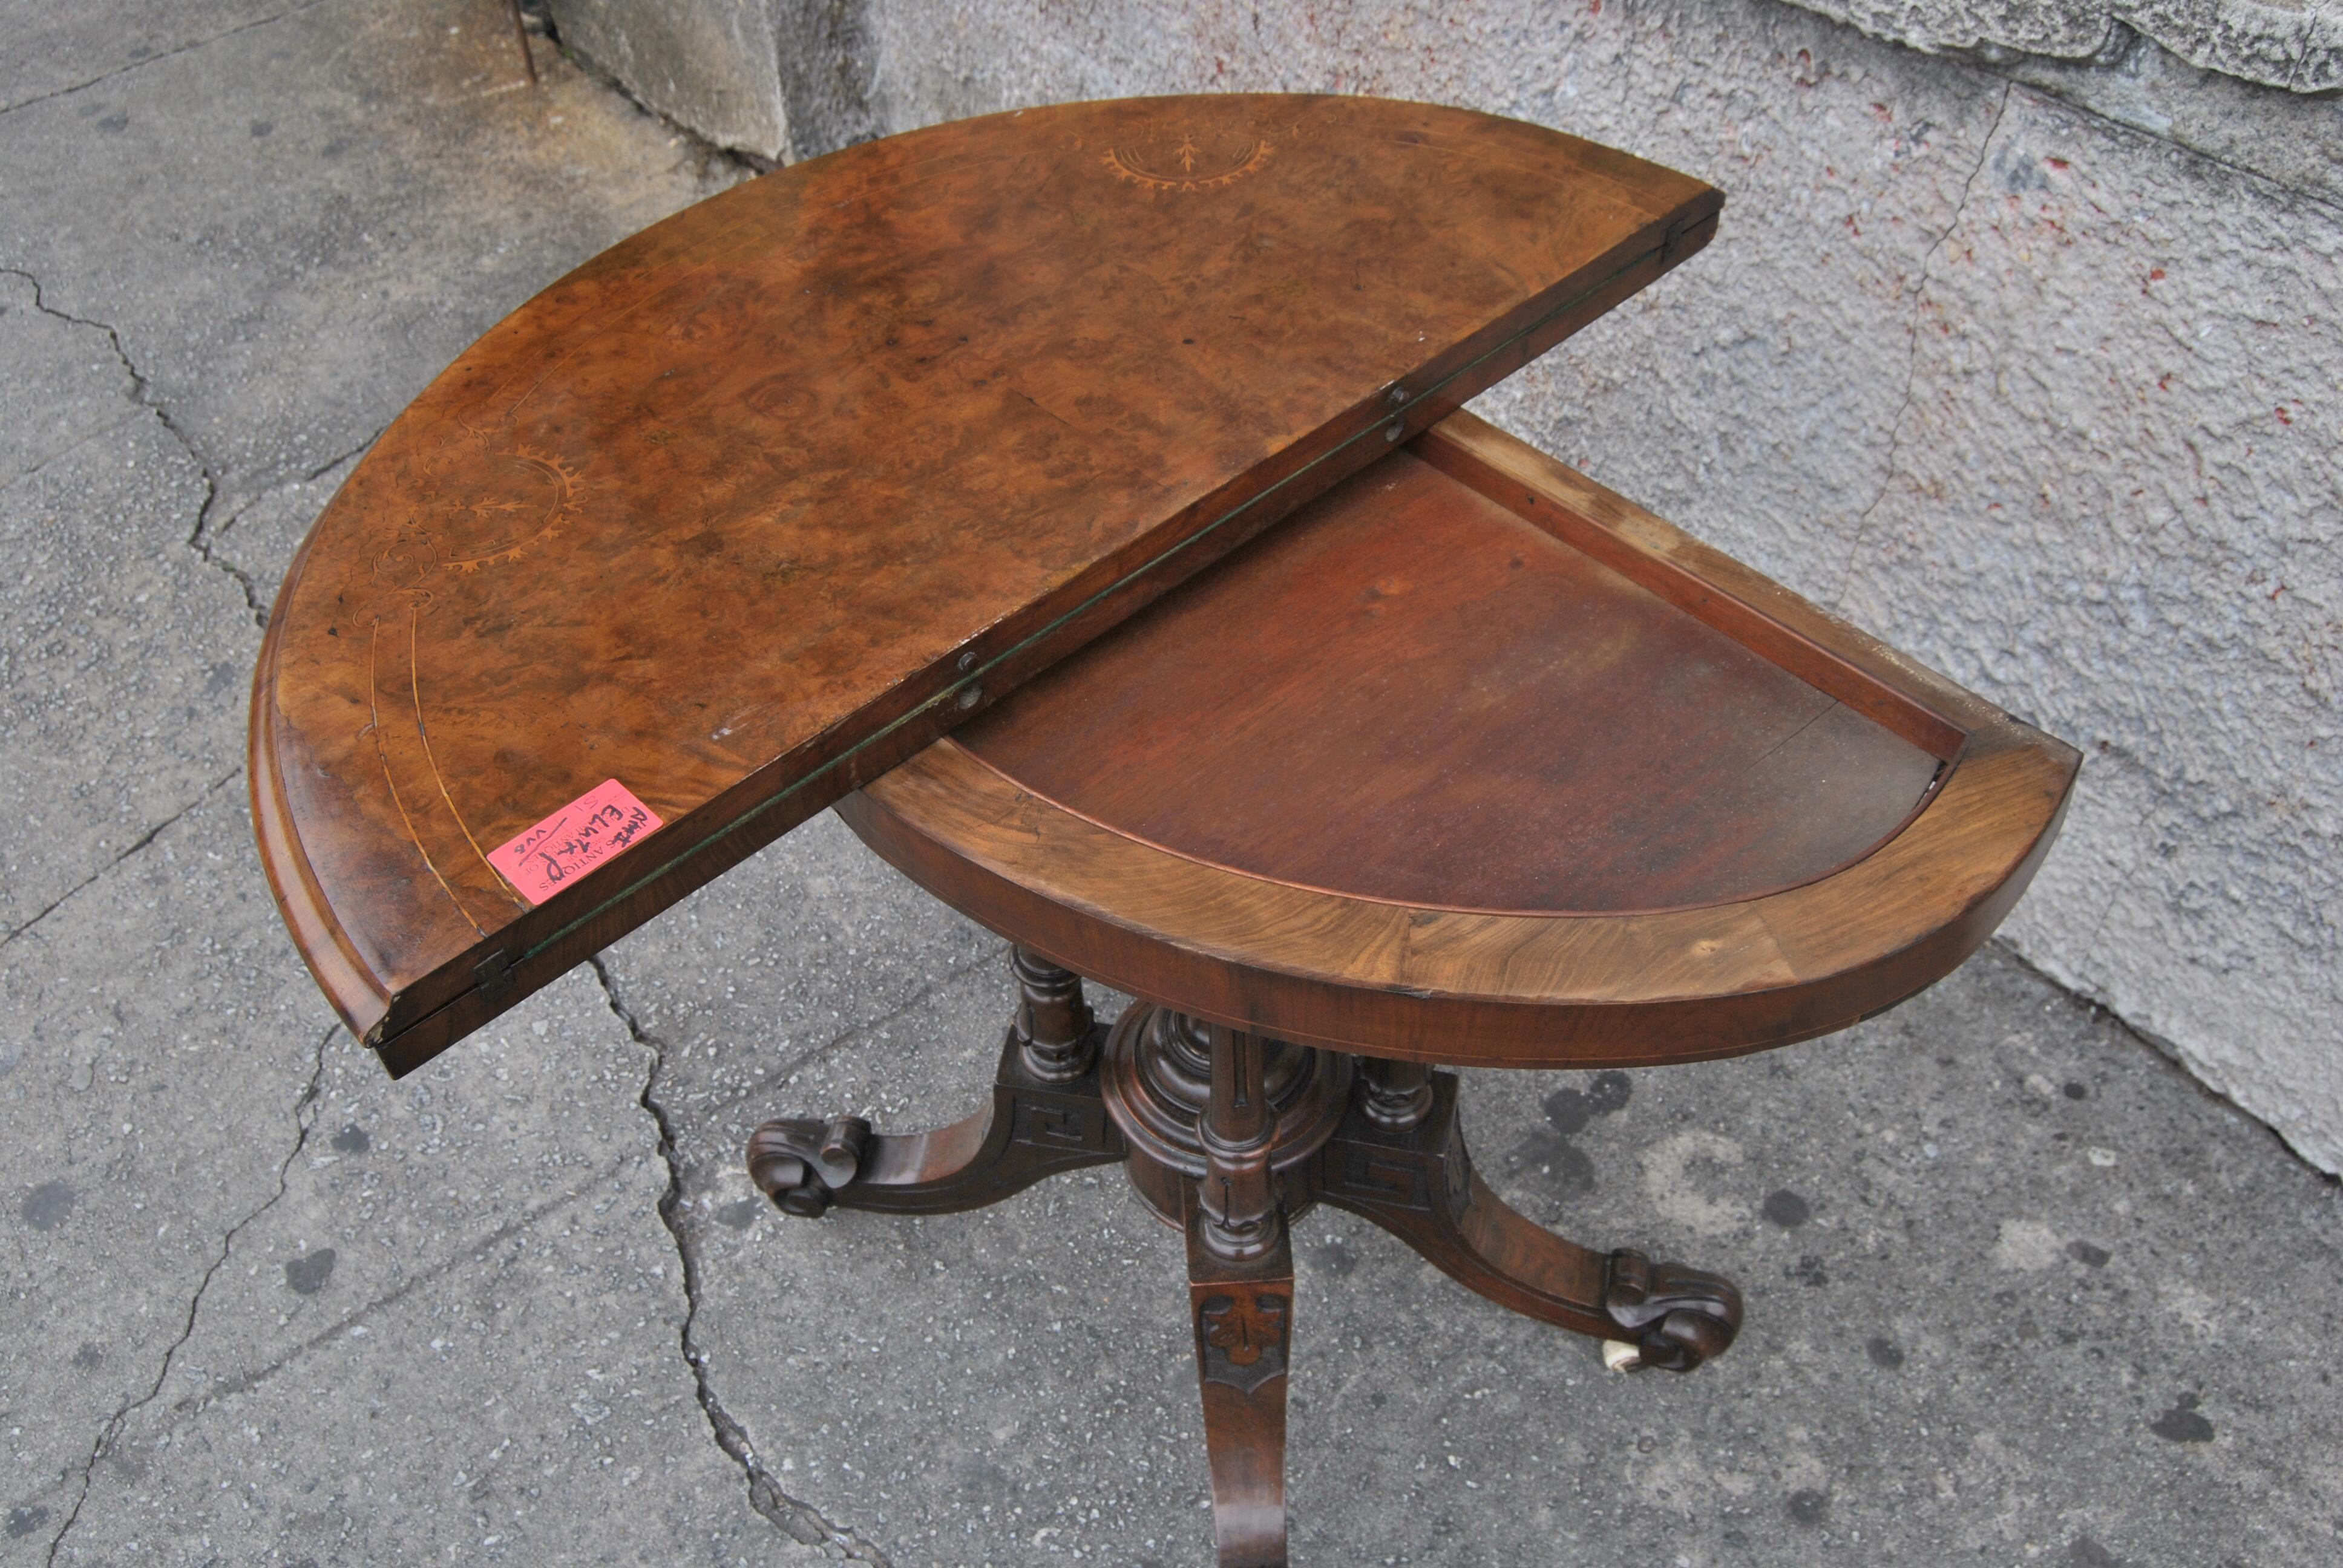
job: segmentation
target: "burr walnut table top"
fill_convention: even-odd
[[[1316,1045],[1456,1064],[1592,1066],[1693,1060],[1772,1046],[1842,1028],[1941,979],[1987,936],[2021,893],[2056,829],[2077,754],[1467,414],[1456,414],[840,805],[867,842],[945,900],[1075,971],[1232,1027]]]
[[[1433,421],[1706,243],[1721,198],[1701,182],[1543,128],[1458,110],[1355,98],[1239,96],[1071,105],[949,125],[849,149],[743,185],[621,243],[546,290],[467,351],[388,430],[320,518],[279,593],[255,683],[251,781],[263,858],[296,942],[349,1025],[402,1072]]]

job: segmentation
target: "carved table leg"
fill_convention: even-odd
[[[1096,1077],[1100,1031],[1073,975],[1019,949],[1011,958],[1021,992],[1018,1012],[1004,1044],[990,1107],[950,1126],[909,1136],[875,1135],[860,1118],[774,1120],[759,1126],[749,1143],[748,1162],[751,1178],[785,1211],[811,1218],[838,1206],[892,1212],[947,1212],[987,1206],[1058,1172],[1123,1160],[1125,1143],[1104,1108]]]
[[[1141,1005],[1117,1026],[1102,1083],[1100,1030],[1076,976],[1021,948],[1011,959],[1021,994],[988,1109],[947,1128],[907,1137],[875,1136],[860,1118],[769,1121],[751,1137],[749,1173],[786,1211],[818,1216],[832,1204],[893,1212],[941,1212],[990,1204],[1060,1171],[1129,1160],[1136,1190],[1163,1219],[1186,1227],[1192,1317],[1221,1568],[1280,1568],[1287,1563],[1284,1458],[1294,1284],[1288,1220],[1320,1200],[1354,1211],[1393,1232],[1466,1287],[1523,1314],[1614,1342],[1614,1363],[1687,1371],[1728,1348],[1741,1322],[1741,1297],[1726,1280],[1623,1251],[1603,1255],[1543,1230],[1504,1204],[1473,1172],[1458,1123],[1454,1074],[1291,1046]]]
[[[1671,1264],[1655,1264],[1634,1251],[1602,1254],[1554,1235],[1509,1208],[1473,1172],[1457,1121],[1453,1074],[1429,1074],[1430,1102],[1414,1123],[1397,1127],[1389,1080],[1370,1065],[1350,1113],[1318,1158],[1320,1199],[1360,1214],[1402,1239],[1457,1282],[1513,1311],[1591,1336],[1634,1344],[1627,1364],[1686,1372],[1729,1347],[1740,1324],[1743,1305],[1737,1289],[1722,1277]]]
[[[1287,1562],[1284,1491],[1285,1417],[1293,1289],[1290,1241],[1275,1197],[1267,1158],[1277,1123],[1263,1077],[1264,1041],[1215,1026],[1211,1030],[1213,1083],[1201,1129],[1208,1167],[1190,1202],[1187,1229],[1192,1316],[1211,1477],[1219,1568],[1282,1568]]]

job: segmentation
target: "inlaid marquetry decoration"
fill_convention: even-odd
[[[1275,142],[1266,129],[1222,124],[1185,126],[1151,138],[1113,145],[1103,156],[1105,166],[1118,178],[1140,186],[1161,191],[1191,192],[1226,187],[1260,171],[1274,155]]]
[[[443,569],[467,574],[488,566],[518,562],[556,540],[578,501],[581,490],[580,461],[524,446],[507,447],[488,437],[454,446],[425,468],[445,477],[418,496],[415,526],[435,539]]]

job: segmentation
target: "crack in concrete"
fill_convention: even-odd
[[[214,468],[155,391],[150,380],[136,365],[116,327],[108,323],[75,315],[47,304],[40,280],[33,273],[16,266],[0,266],[0,274],[21,278],[33,289],[35,309],[55,319],[103,334],[132,383],[133,400],[152,412],[162,427],[182,447],[201,475],[204,494],[186,546],[208,565],[223,572],[238,586],[256,625],[266,627],[266,611],[248,574],[214,554],[208,536],[208,518],[221,491]]]
[[[1977,159],[1966,179],[1959,198],[1945,227],[1925,254],[1918,278],[1915,281],[1906,381],[1898,407],[1891,422],[1889,444],[1878,488],[1858,517],[1832,607],[1842,610],[1855,576],[1858,556],[1872,518],[1893,487],[1904,438],[1904,425],[1915,401],[1921,336],[1921,323],[1932,267],[1937,254],[1947,247],[1967,209],[1976,182],[1990,156],[1994,142],[2005,120],[2016,84],[2006,80],[1997,108],[1982,138]]]
[[[588,960],[613,1014],[650,1057],[639,1103],[657,1128],[659,1156],[667,1165],[669,1180],[657,1209],[678,1253],[686,1312],[678,1335],[684,1358],[692,1373],[698,1399],[717,1445],[743,1472],[751,1507],[793,1540],[807,1545],[827,1545],[843,1553],[846,1561],[892,1568],[886,1554],[854,1529],[830,1520],[810,1504],[784,1492],[758,1459],[745,1427],[726,1410],[713,1387],[706,1353],[698,1347],[695,1333],[700,1302],[699,1261],[679,1217],[683,1202],[683,1176],[674,1123],[657,1093],[666,1064],[665,1044],[646,1030],[621,999],[607,963],[598,955]]]
[[[377,427],[363,440],[347,450],[306,471],[297,483],[312,483],[334,468],[358,457],[372,447],[390,427],[386,424]],[[223,521],[223,528],[245,514],[253,503],[248,503],[229,518]]]
[[[155,1380],[146,1393],[120,1407],[103,1428],[81,1470],[80,1489],[63,1523],[49,1543],[45,1562],[53,1568],[65,1540],[74,1528],[92,1490],[96,1466],[110,1454],[130,1419],[161,1395],[177,1355],[194,1334],[202,1302],[214,1278],[232,1254],[235,1241],[245,1230],[266,1215],[289,1191],[289,1171],[305,1146],[315,1121],[309,1114],[319,1098],[326,1067],[326,1053],[337,1030],[331,1027],[320,1034],[307,1083],[294,1107],[296,1139],[277,1168],[276,1191],[226,1231],[217,1255],[206,1268],[192,1293],[179,1333],[165,1352]]]
[[[528,13],[542,36],[565,61],[587,79],[617,95],[643,114],[668,127],[698,163],[697,172],[704,177],[711,167],[722,167],[744,178],[754,178],[780,166],[757,153],[724,146],[641,98],[628,84],[565,45],[551,11],[528,9]]]
[[[890,1011],[850,1026],[821,1042],[808,1047],[776,1068],[768,1080],[741,1086],[722,1098],[707,1097],[705,1102],[711,1112],[739,1103],[752,1095],[771,1093],[777,1087],[785,1087],[790,1075],[825,1059],[849,1044],[910,1013],[942,989],[994,960],[989,958],[949,965]]]
[[[232,512],[221,518],[209,528],[207,538],[215,542],[255,508],[291,486],[312,483],[335,468],[366,453],[380,439],[389,427],[386,425],[378,427],[353,447],[288,478],[277,481],[248,498]]]
[[[2036,94],[2067,110],[2090,118],[2116,131],[2170,147],[2242,177],[2343,216],[2343,203],[2318,189],[2298,185],[2271,173],[2244,165],[2197,144],[2114,113],[2056,84],[2019,75],[1987,62],[1978,67],[1986,75]]]
[[[327,0],[307,0],[287,11],[237,25],[220,33],[138,59],[75,85],[43,93],[0,107],[0,117],[29,106],[77,94],[105,82],[186,53],[196,51],[235,35],[280,21],[325,3]]]
[[[196,797],[164,820],[152,827],[122,851],[0,939],[0,949],[5,948],[122,863],[148,847],[162,833],[211,798],[217,790],[244,773],[241,764],[204,788]]]
[[[772,1077],[785,1085],[789,1076],[823,1059],[856,1039],[907,1015],[941,990],[977,969],[982,960],[972,960],[955,965],[949,965],[890,1011],[849,1027],[819,1045],[810,1046],[776,1069]],[[746,1086],[734,1099],[745,1098],[749,1093],[771,1088],[771,1084]]]
[[[208,525],[199,518],[197,531],[188,543],[207,561],[233,578],[243,587],[247,603],[257,623],[265,631],[270,611],[260,601],[256,585],[246,571],[219,552],[227,532],[253,510],[291,486],[312,483],[326,474],[367,452],[389,428],[387,424],[377,428],[358,444],[298,474],[296,477],[280,479],[249,497],[233,511]]]
[[[257,1388],[274,1375],[324,1345],[346,1338],[354,1327],[467,1262],[480,1263],[494,1250],[555,1211],[579,1201],[586,1194],[583,1189],[561,1193],[522,1212],[469,1247],[459,1250],[367,1302],[288,1350],[273,1362],[175,1402],[172,1413],[192,1419],[225,1401]],[[625,1170],[630,1157],[621,1157],[595,1174],[597,1181],[615,1177]]]

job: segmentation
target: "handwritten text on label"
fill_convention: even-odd
[[[662,825],[661,819],[614,778],[599,785],[490,853],[490,862],[533,906],[542,904],[563,887],[627,849]]]

